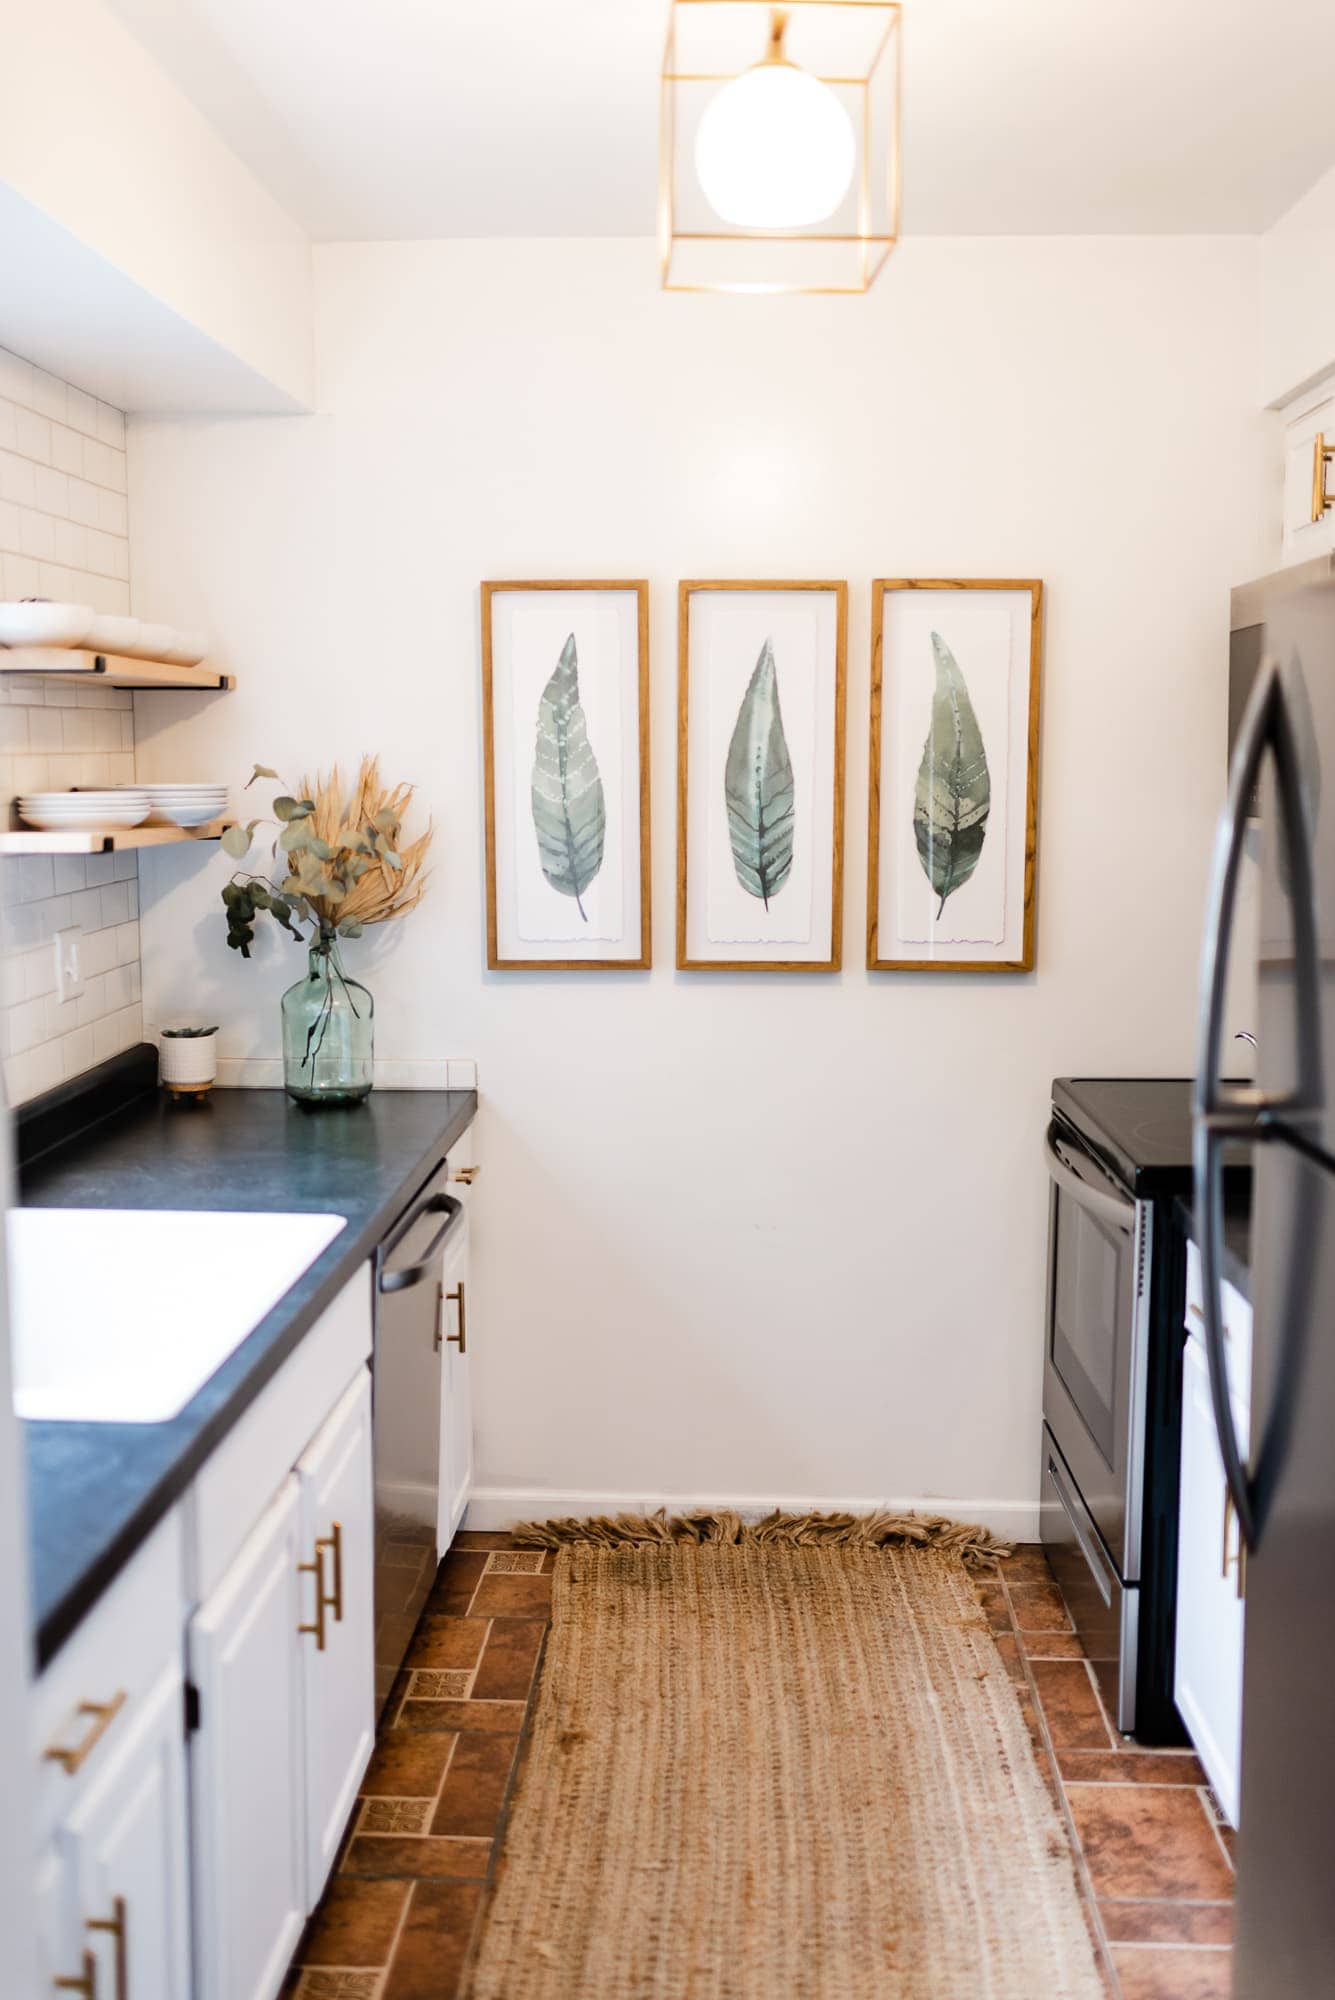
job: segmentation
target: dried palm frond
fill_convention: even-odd
[[[344,803],[342,776],[336,764],[326,777],[302,781],[300,797],[313,801],[314,811],[307,822],[316,837],[332,851],[322,870],[333,881],[334,895],[310,892],[296,875],[292,880],[293,889],[304,895],[315,917],[325,924],[368,926],[403,916],[419,902],[426,886],[425,860],[433,835],[432,821],[418,838],[401,846],[398,832],[415,793],[411,785],[382,786],[378,757],[363,755],[351,797]],[[376,853],[364,851],[373,843]]]

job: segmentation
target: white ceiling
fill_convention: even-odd
[[[318,240],[564,234],[652,234],[655,217],[657,84],[668,0],[110,0],[116,12],[273,192]],[[1335,161],[1335,10],[1327,0],[918,0],[904,0],[904,226],[915,233],[1252,232],[1266,227]]]

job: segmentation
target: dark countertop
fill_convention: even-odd
[[[1109,1171],[1140,1199],[1164,1199],[1174,1204],[1182,1227],[1194,1239],[1191,1098],[1192,1085],[1189,1079],[1058,1078],[1052,1083],[1053,1110],[1076,1130]],[[1246,1147],[1238,1147],[1235,1157],[1225,1153],[1224,1192],[1225,1222],[1222,1264],[1224,1277],[1250,1299],[1250,1244],[1251,1174]]]
[[[1052,1090],[1053,1108],[1080,1133],[1112,1174],[1140,1199],[1190,1194],[1192,1169],[1191,1082],[1187,1079],[1065,1078],[1054,1079]]]
[[[217,1091],[203,1104],[173,1105],[155,1089],[20,1171],[21,1200],[26,1205],[150,1209],[288,1210],[342,1214],[348,1224],[175,1419],[153,1425],[25,1422],[32,1611],[37,1667],[43,1667],[360,1264],[370,1257],[387,1228],[474,1118],[476,1091],[377,1092],[357,1108],[307,1111],[279,1091]]]

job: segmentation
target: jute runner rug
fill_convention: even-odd
[[[533,1533],[535,1542],[591,1532],[603,1543],[574,1541],[558,1556],[551,1635],[527,1758],[504,1844],[503,1862],[466,1990],[473,2000],[1103,2000],[1062,1825],[1036,1765],[1025,1721],[968,1579],[964,1561],[993,1547],[983,1533],[918,1521],[882,1524],[884,1540],[911,1533],[914,1543],[877,1547],[872,1523],[769,1522],[758,1534],[729,1519],[569,1525]]]

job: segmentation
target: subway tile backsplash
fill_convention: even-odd
[[[142,1039],[137,855],[128,855],[6,857],[0,867],[0,1050],[8,1102],[20,1104]],[[129,613],[130,602],[123,414],[0,348],[0,597],[40,596],[88,604],[105,613]],[[135,777],[133,697],[128,691],[56,684],[38,677],[0,677],[0,807],[21,791],[129,783]],[[62,1005],[56,999],[55,933],[79,925],[84,992]]]

